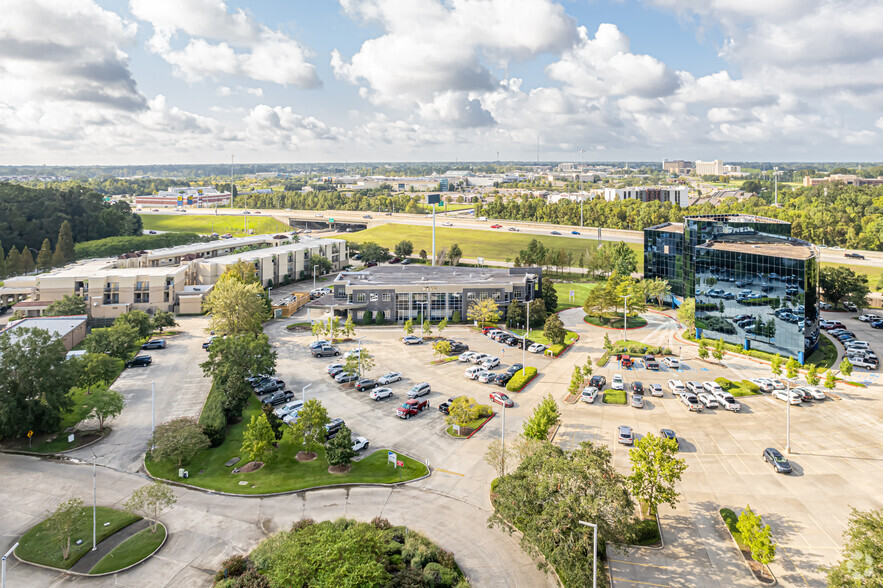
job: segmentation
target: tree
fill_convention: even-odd
[[[325,257],[314,253],[310,258],[310,265],[311,271],[318,271],[318,275],[326,274],[332,270],[333,266],[332,262]]]
[[[461,396],[454,399],[449,406],[449,410],[448,415],[444,418],[449,425],[465,426],[479,418],[481,408],[473,397]]]
[[[149,336],[153,330],[152,319],[146,312],[139,310],[131,310],[117,317],[113,324],[125,323],[131,325],[135,330],[137,334],[137,338],[145,338]]]
[[[76,259],[73,236],[70,223],[65,219],[60,227],[56,244],[56,249],[53,258],[53,266],[61,266]]]
[[[322,445],[325,439],[325,435],[326,431],[325,426],[329,421],[327,410],[318,399],[308,399],[298,414],[298,420],[291,429],[295,439],[299,439],[307,448]]]
[[[346,320],[343,326],[343,330],[342,334],[347,337],[351,338],[355,336],[355,326],[351,316],[348,315]]]
[[[46,521],[47,530],[54,543],[58,544],[62,552],[62,559],[67,560],[70,554],[71,540],[72,534],[85,516],[82,499],[77,498],[72,498],[56,506],[55,510],[48,514]]]
[[[180,467],[190,461],[200,451],[210,446],[208,437],[204,434],[202,426],[192,417],[179,417],[157,426],[147,445],[151,459],[158,461],[174,461]]]
[[[824,387],[829,390],[833,390],[836,385],[836,378],[833,369],[828,369],[825,376]]]
[[[828,586],[832,588],[864,588],[874,586],[883,586],[883,510],[879,509],[864,512],[852,508],[847,528],[843,535],[844,545],[842,551],[842,559],[833,566],[824,568],[827,574]]]
[[[453,323],[458,324],[462,322],[462,319],[461,314],[459,310],[454,310],[452,313],[451,319]]]
[[[613,267],[615,272],[624,276],[629,276],[637,270],[637,255],[633,249],[629,245],[624,242],[620,242],[613,245],[612,252]]]
[[[824,293],[824,298],[836,307],[846,298],[858,306],[863,308],[867,307],[866,298],[869,292],[868,277],[863,274],[856,274],[852,269],[842,266],[822,267],[819,273],[819,284]]]
[[[694,337],[696,336],[695,325],[696,327],[695,306],[695,298],[685,298],[679,307],[677,315],[679,321],[686,326],[689,334]]]
[[[633,494],[647,504],[648,514],[654,513],[658,504],[666,504],[675,509],[679,494],[675,486],[688,466],[684,460],[676,458],[678,448],[677,441],[649,433],[635,442],[635,446],[629,451],[632,473],[627,479],[628,487]]]
[[[840,372],[846,376],[850,376],[853,369],[853,365],[847,357],[844,357],[840,364],[839,363],[839,368]]]
[[[774,560],[776,552],[776,545],[771,538],[771,528],[767,525],[763,524],[761,517],[753,512],[748,505],[747,506],[738,517],[737,526],[738,531],[741,533],[743,542],[749,547],[754,560],[764,565],[768,565]]]
[[[782,359],[780,355],[776,354],[771,361],[770,369],[773,374],[777,376],[781,376],[782,372]]]
[[[447,318],[444,318],[437,324],[437,328],[439,336],[441,336],[443,331],[448,327],[448,322]]]
[[[243,441],[241,447],[241,454],[248,456],[249,461],[261,462],[265,461],[264,457],[269,451],[271,456],[268,460],[274,455],[273,450],[276,439],[274,432],[265,414],[253,414],[246,429],[243,434]]]
[[[797,377],[799,370],[800,364],[794,357],[790,357],[786,363],[785,367],[786,377],[789,379],[793,379]]]
[[[528,438],[544,441],[547,439],[549,430],[560,422],[560,411],[557,404],[551,394],[547,394],[535,408],[531,416],[523,422],[523,435]]]
[[[152,533],[156,533],[159,516],[162,512],[175,504],[177,500],[171,487],[158,481],[154,482],[136,489],[125,504],[126,510],[131,513],[137,513],[147,519]]]
[[[574,395],[579,394],[584,383],[584,380],[581,368],[575,365],[571,380],[569,384],[568,389],[569,394]]]
[[[450,355],[451,353],[451,343],[447,340],[442,339],[435,341],[432,346],[434,354],[441,359]]]
[[[342,425],[334,437],[326,443],[326,457],[330,466],[349,466],[355,454],[353,448],[353,444],[351,431],[346,425]]]
[[[699,357],[704,360],[708,358],[709,352],[707,343],[705,339],[701,339],[699,343],[698,352]]]
[[[169,328],[178,326],[173,314],[167,311],[161,310],[157,310],[151,320],[151,325],[153,329],[162,332],[164,328]]]
[[[34,270],[35,266],[35,262],[30,250],[28,247],[24,247],[22,250],[20,262],[22,271],[24,273],[30,273]]]
[[[108,328],[93,328],[91,332],[84,340],[84,346],[88,353],[93,353],[97,354],[104,353],[119,359],[126,360],[130,357],[134,346],[138,339],[138,335],[136,329],[126,322],[116,323]]]
[[[264,300],[266,293],[260,285],[255,283],[244,283],[235,279],[218,280],[212,290],[206,297],[203,304],[203,310],[211,315],[209,324],[212,331],[221,335],[232,335],[244,333],[260,333],[262,329],[262,323],[269,319],[270,315]]]
[[[807,365],[807,371],[805,377],[807,383],[811,386],[816,386],[819,384],[820,378],[818,374],[818,368],[816,364],[812,363]]]
[[[549,315],[546,310],[544,302],[542,299],[535,299],[529,303],[529,328],[535,328],[544,324]]]
[[[260,334],[242,333],[242,334],[215,339],[208,350],[208,359],[200,365],[205,376],[213,378],[214,385],[220,387],[223,396],[222,407],[228,420],[238,417],[242,412],[251,396],[252,392],[245,378],[275,373],[277,354],[270,345],[268,335]]]
[[[424,337],[429,336],[432,332],[430,320],[428,318],[422,322],[422,334]]]
[[[492,467],[493,467],[499,477],[504,475],[507,462],[511,463],[514,456],[512,450],[507,447],[500,439],[494,439],[488,446],[484,456],[485,462]]]
[[[5,254],[4,249],[0,243],[0,278],[6,277],[7,273],[6,257]]]
[[[266,403],[263,403],[261,408],[263,414],[266,418],[273,432],[274,438],[277,441],[281,440],[284,434],[283,425],[285,425],[284,421],[275,414],[275,407]]]
[[[403,325],[403,329],[406,335],[412,335],[414,332],[413,323],[412,319],[408,319]]]
[[[515,301],[511,301],[507,309],[506,318],[507,325],[511,328],[520,325],[526,325],[525,307]]]
[[[496,302],[490,298],[473,301],[467,309],[467,319],[478,322],[480,326],[486,324],[495,324],[501,319],[501,312]]]
[[[91,394],[91,386],[95,385],[102,382],[106,385],[118,375],[121,367],[118,359],[112,357],[103,353],[87,353],[83,358],[78,361],[78,384],[87,388],[87,394]]]
[[[421,249],[419,253],[419,256],[421,260],[425,262],[427,259],[428,255],[425,249]]]
[[[388,260],[389,256],[388,250],[371,241],[360,244],[359,253],[361,254],[363,263],[375,262],[378,263]]]
[[[613,352],[614,347],[607,333],[604,334],[603,346],[606,352],[609,354]]]
[[[315,320],[312,322],[311,329],[312,333],[317,339],[317,341],[320,336],[324,336],[326,333],[326,323],[321,320]]]
[[[82,297],[75,295],[64,295],[61,300],[52,301],[45,312],[45,316],[70,316],[87,314],[87,303]]]
[[[550,313],[555,312],[558,306],[558,296],[554,284],[550,278],[546,277],[542,278],[541,295],[546,311]]]
[[[458,264],[463,255],[462,251],[459,245],[455,243],[451,247],[448,253],[448,258],[450,262],[450,265],[455,266]]]
[[[396,256],[400,258],[406,258],[410,256],[413,252],[414,247],[412,242],[408,240],[403,240],[395,245],[394,251]]]
[[[725,351],[724,343],[721,337],[715,343],[714,348],[712,352],[712,357],[720,363],[724,357]]]
[[[21,256],[14,245],[10,250],[6,259],[6,263],[7,273],[10,275],[16,275],[22,273],[23,269],[21,261]]]
[[[566,335],[566,331],[560,318],[557,313],[552,313],[545,321],[543,333],[546,338],[554,345],[561,345],[564,343]]]
[[[40,250],[37,257],[36,264],[37,268],[41,270],[47,270],[52,268],[52,253],[51,244],[48,238],[44,239]]]
[[[61,340],[40,329],[16,329],[16,339],[8,334],[0,334],[0,435],[0,439],[23,436],[31,429],[36,434],[47,432],[57,432],[61,423],[61,415],[73,406],[68,390],[74,385],[77,375],[73,365],[65,361],[67,351]]]
[[[340,319],[334,316],[330,316],[326,324],[324,331],[326,335],[330,337],[332,342],[337,338],[337,336],[343,333],[343,328],[340,324]]]
[[[104,389],[99,389],[93,394],[91,394],[88,400],[89,412],[89,417],[98,419],[99,423],[99,431],[103,432],[105,420],[114,418],[121,413],[125,405],[124,398],[122,394],[114,390]]]

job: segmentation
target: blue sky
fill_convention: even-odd
[[[747,160],[877,160],[883,129],[883,5],[869,0],[570,0],[364,0],[263,2],[217,0],[33,0],[26,3],[1,0],[6,16],[0,23],[0,126],[0,155],[5,163],[180,163],[226,161],[234,153],[238,161],[453,160],[534,159],[539,137],[542,160],[573,160],[585,148],[585,160],[640,160],[669,158]]]

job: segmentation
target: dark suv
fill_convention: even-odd
[[[606,380],[605,376],[601,375],[593,375],[589,382],[589,386],[597,388],[598,390],[602,390],[605,384],[606,384]]]
[[[345,425],[345,421],[341,418],[337,418],[332,420],[327,424],[325,425],[326,431],[325,437],[327,441],[334,438],[341,428]]]
[[[146,367],[152,363],[151,356],[147,355],[141,355],[143,356],[138,356],[133,359],[129,361],[125,364],[127,368],[136,367]]]

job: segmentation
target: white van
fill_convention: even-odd
[[[487,221],[488,219],[488,217],[483,216],[476,219],[479,221]]]

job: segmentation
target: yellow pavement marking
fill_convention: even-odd
[[[665,588],[669,588],[671,584],[659,584],[647,582],[638,581],[621,578],[613,577],[614,582],[624,582],[634,584],[644,585]]]
[[[664,566],[652,564],[643,563],[621,560],[609,559],[608,561],[617,563],[621,563],[646,567],[654,567],[664,569],[668,569],[668,566]]]
[[[439,468],[436,468],[435,471],[445,473],[462,477],[464,477],[464,474],[451,471]]]
[[[808,582],[799,569],[793,562],[782,544],[777,546],[779,548],[794,568],[797,573],[798,573],[806,586],[809,586]]]

